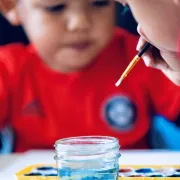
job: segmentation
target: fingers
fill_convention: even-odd
[[[160,53],[158,49],[152,46],[144,53],[144,56],[143,54],[142,58],[144,62],[147,67],[151,67],[162,70],[163,69],[165,69],[169,67],[167,63],[162,59]],[[140,51],[146,42],[142,37],[139,40],[138,44],[136,49],[139,51]]]
[[[167,63],[163,60],[160,54],[160,51],[154,47],[151,47],[144,55],[142,58],[144,61],[146,65],[146,66],[155,68],[161,70],[165,69],[170,68]]]
[[[172,82],[179,86],[180,86],[180,61],[179,61],[177,53],[169,52],[161,52],[156,48],[152,46],[143,54],[142,58],[146,66],[161,70]],[[140,38],[137,47],[137,49],[139,52],[146,42],[143,38]]]
[[[146,42],[142,37],[140,37],[137,45],[136,50],[139,51],[142,49]]]
[[[4,15],[6,19],[10,22],[12,23],[10,24],[16,25],[14,14],[13,10],[9,10],[11,11],[6,12]]]
[[[162,70],[162,71],[172,82],[178,86],[180,86],[180,72],[176,72],[171,70],[172,69],[165,69],[167,70]]]
[[[180,61],[177,52],[172,52],[160,51],[155,47],[150,47],[147,51],[142,57],[146,65],[152,67],[156,68],[161,69],[162,65],[163,66],[167,67],[168,66],[175,71],[180,71]],[[137,47],[137,51],[140,51],[142,47],[143,47],[146,42],[142,37],[139,40]]]
[[[161,51],[160,54],[161,52],[161,56],[164,61],[166,61],[166,62],[171,68],[172,69],[175,71],[180,71],[180,60],[178,56],[178,53],[176,52],[169,52]]]

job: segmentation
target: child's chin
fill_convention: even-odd
[[[88,66],[92,65],[93,61],[92,59],[88,61],[78,61],[69,63],[69,65],[70,69],[74,69],[75,71],[78,70],[79,70],[79,71],[84,69],[85,68],[90,67]]]
[[[66,59],[70,62],[68,63],[71,64],[75,66],[85,66],[89,64],[94,61],[94,56],[87,55],[83,55],[83,54],[79,56],[72,56]]]

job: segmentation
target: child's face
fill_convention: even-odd
[[[111,40],[113,32],[114,24],[114,2],[110,0],[19,0],[17,4],[17,10],[19,18],[27,33],[31,41],[37,49],[40,55],[49,66],[54,69],[59,71],[68,72],[76,71],[88,65],[107,44]]]
[[[153,44],[158,48],[161,50],[172,51],[176,51],[177,49],[177,43],[178,35],[180,28],[180,10],[178,6],[171,0],[116,0],[122,3],[127,3],[130,7],[139,25],[138,28],[139,33],[147,40]]]

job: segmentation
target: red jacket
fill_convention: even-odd
[[[114,35],[112,42],[97,56],[96,63],[81,72],[69,74],[63,74],[55,72],[46,67],[38,56],[34,48],[31,46],[26,47],[20,44],[8,45],[0,48],[0,129],[9,123],[13,128],[16,136],[15,151],[20,152],[31,149],[52,148],[56,140],[71,136],[94,135],[103,135],[114,136],[120,139],[121,148],[148,148],[147,135],[150,128],[151,118],[154,114],[158,113],[163,115],[174,122],[180,111],[180,93],[179,88],[172,83],[160,72],[150,68],[145,67],[142,61],[137,65],[129,75],[122,83],[120,87],[115,87],[115,83],[118,79],[136,53],[135,49],[137,40],[134,36],[120,29],[116,29]]]

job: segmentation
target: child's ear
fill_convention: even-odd
[[[17,26],[21,24],[20,21],[17,11],[17,10],[18,9],[14,8],[12,9],[4,14],[4,15],[6,18],[12,25]]]

